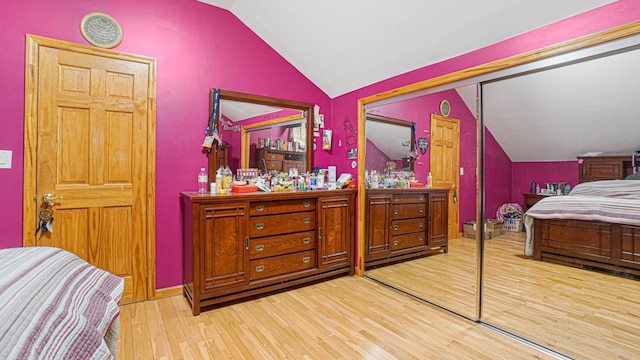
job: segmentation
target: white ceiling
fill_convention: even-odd
[[[445,1],[423,0],[390,1],[386,0],[325,0],[319,1],[299,0],[198,0],[229,10],[281,55],[332,98],[394,76],[469,52],[531,30],[612,2],[612,0],[449,0]]]
[[[572,65],[487,84],[483,86],[483,118],[487,127],[513,162],[576,160],[576,156],[594,152],[602,152],[612,154],[631,154],[640,148],[640,49]]]

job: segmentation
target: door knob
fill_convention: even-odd
[[[51,206],[55,205],[54,204],[54,201],[58,199],[62,199],[64,197],[62,196],[55,196],[51,193],[45,193],[41,198],[42,201],[47,203]]]

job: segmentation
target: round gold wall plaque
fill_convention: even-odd
[[[122,40],[122,29],[116,20],[107,14],[96,12],[92,12],[83,17],[80,26],[81,32],[84,38],[92,45],[103,48],[112,48],[118,45]]]
[[[450,103],[446,100],[442,100],[440,107],[441,114],[446,117],[447,116],[449,116],[451,110]]]

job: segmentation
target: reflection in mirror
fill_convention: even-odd
[[[638,330],[640,326],[640,245],[639,183],[629,180],[621,186],[635,186],[635,190],[625,192],[631,200],[623,200],[619,189],[615,200],[608,197],[611,183],[592,180],[619,179],[631,173],[632,154],[640,148],[637,126],[640,116],[640,49],[580,60],[580,52],[564,66],[523,74],[513,74],[506,78],[482,84],[483,121],[485,125],[485,210],[487,218],[494,217],[502,203],[517,203],[527,210],[524,227],[520,219],[503,235],[486,241],[484,249],[482,320],[574,358],[594,359],[617,358],[638,358]],[[605,220],[599,215],[610,201],[614,204]],[[568,184],[569,188],[548,190],[547,184]],[[589,57],[602,51],[589,48]],[[588,188],[598,186],[597,192]]]
[[[273,120],[261,121],[251,124],[249,120],[245,122],[249,125],[242,126],[242,153],[249,155],[244,157],[242,163],[244,168],[256,168],[263,172],[275,171],[288,173],[292,169],[301,174],[306,168],[306,160],[305,156],[306,146],[306,119],[301,112]]]
[[[413,171],[415,157],[411,153],[416,152],[415,143],[414,124],[410,122],[377,115],[368,114],[366,118],[366,155],[365,168],[369,170],[374,170],[381,173],[389,173],[393,171],[403,171],[408,173]]]
[[[418,239],[413,243],[411,225],[415,222],[419,226],[419,220],[402,216],[403,208],[395,214],[395,196],[388,198],[389,189],[366,190],[365,210],[365,223],[370,224],[365,230],[365,276],[472,319],[478,319],[478,304],[477,240],[474,233],[463,237],[463,223],[476,221],[476,180],[477,151],[476,86],[471,85],[465,88],[452,89],[432,94],[419,96],[367,107],[365,125],[366,151],[366,170],[384,171],[387,160],[372,159],[379,152],[390,153],[389,147],[394,146],[400,157],[405,156],[411,148],[403,147],[404,143],[411,142],[416,153],[412,168],[418,185],[409,192],[423,192],[430,172],[433,179],[433,189],[428,189],[426,231],[424,244]],[[395,128],[404,129],[403,137],[391,136],[393,131],[387,128],[382,136],[376,135],[380,119],[396,118]],[[443,99],[449,102],[451,111],[448,117],[438,115]],[[403,194],[399,202],[406,202],[402,206],[412,206],[411,194]],[[412,140],[413,131],[415,122],[415,135]]]
[[[256,167],[261,171],[267,170],[286,171],[291,167],[295,167],[302,172],[311,171],[313,166],[313,148],[306,144],[312,144],[314,116],[314,104],[213,88],[210,91],[210,113],[215,115],[214,124],[222,139],[222,144],[215,142],[209,154],[209,178],[215,177],[215,170],[222,164],[227,164],[235,174],[238,168]],[[218,94],[219,111],[214,111],[216,102],[216,90]]]

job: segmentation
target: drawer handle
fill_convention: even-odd
[[[311,203],[310,205],[310,202],[305,202],[304,201],[303,206],[306,208],[310,207]]]
[[[255,272],[263,272],[265,268],[263,265],[259,265],[261,266],[256,266],[255,270],[257,271]]]
[[[418,239],[419,241],[423,241],[424,240],[422,236],[421,235]]]
[[[396,202],[399,201],[399,197],[395,196],[397,197],[394,197],[394,201]]]
[[[261,252],[264,250],[264,245],[257,245],[256,247],[256,251]]]
[[[422,209],[421,207],[419,210],[420,213],[423,213],[424,211],[423,207]]]
[[[304,218],[303,221],[304,224],[309,224],[310,222],[310,218]]]
[[[420,195],[422,196],[419,196],[419,200],[422,200],[420,201],[424,200],[424,196]]]
[[[272,158],[270,159],[275,160],[276,159],[276,155],[273,154],[269,156]]]
[[[259,223],[255,225],[255,227],[257,230],[261,230],[264,229],[264,225],[263,223]]]
[[[419,227],[422,228],[423,227],[423,223],[421,223],[423,222],[419,223]]]
[[[305,264],[310,262],[310,257],[304,257],[303,259],[303,263],[305,263]]]
[[[397,224],[396,226],[395,224],[394,229],[396,231],[399,229]]]
[[[394,215],[398,215],[399,213],[399,211],[398,210],[394,210]]]
[[[393,242],[393,246],[398,246],[398,241],[396,240],[394,241]]]
[[[311,237],[305,237],[307,238],[303,238],[302,240],[304,244],[309,244],[311,239],[309,238]]]
[[[263,206],[265,205],[260,205],[256,206],[256,211],[261,212],[263,211],[265,207]]]

